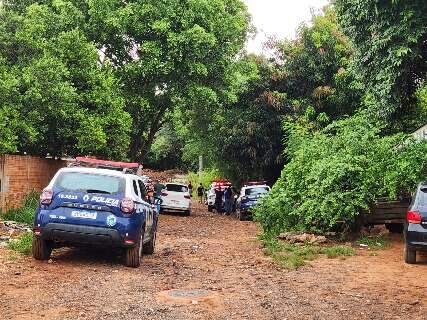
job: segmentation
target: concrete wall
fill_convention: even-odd
[[[49,182],[58,169],[67,165],[67,161],[42,158],[30,156],[10,155],[0,156],[0,210],[4,212],[12,208],[20,207],[25,196],[32,190],[41,191]]]

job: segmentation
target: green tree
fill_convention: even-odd
[[[349,42],[339,29],[335,12],[332,7],[327,7],[322,14],[313,16],[312,25],[303,25],[299,28],[296,40],[288,40],[278,41],[272,45],[276,50],[276,56],[277,72],[275,76],[276,80],[276,91],[286,92],[292,108],[295,114],[305,114],[307,108],[313,108],[316,114],[322,113],[332,120],[353,113],[359,105],[361,94],[361,84],[355,79],[351,65],[353,50]]]
[[[321,14],[313,17],[312,25],[302,25],[295,40],[274,41],[270,44],[277,54],[271,59],[253,56],[243,56],[227,73],[230,84],[226,101],[221,104],[208,90],[200,92],[205,101],[211,101],[203,111],[197,114],[188,113],[188,125],[192,128],[184,153],[189,159],[197,159],[197,154],[203,154],[214,167],[219,169],[225,175],[237,181],[249,179],[260,179],[276,180],[286,159],[282,156],[286,147],[282,125],[283,118],[290,116],[295,122],[302,118],[306,118],[319,128],[324,127],[333,120],[354,112],[360,104],[361,85],[355,78],[351,67],[352,49],[344,35],[339,31],[333,9],[328,8]]]
[[[227,71],[244,44],[248,30],[249,20],[246,8],[240,0],[216,0],[212,1],[200,0],[141,0],[124,2],[117,0],[94,0],[87,3],[87,28],[92,40],[96,42],[97,46],[114,66],[123,86],[126,108],[133,118],[131,138],[130,158],[141,160],[146,156],[157,133],[164,124],[170,120],[166,115],[174,113],[174,109],[179,108],[196,116],[223,100],[227,89]]]
[[[99,65],[97,47],[88,39],[80,28],[84,21],[84,14],[70,2],[54,1],[47,4],[33,4],[8,1],[0,14],[0,71],[0,88],[3,84],[6,97],[0,100],[0,110],[8,113],[9,117],[1,117],[0,126],[9,127],[17,122],[20,126],[10,129],[12,138],[8,148],[1,151],[6,152],[20,151],[38,155],[50,154],[54,156],[73,155],[81,153],[99,155],[115,158],[125,158],[129,142],[130,116],[123,109],[124,103],[117,80],[113,74],[113,69],[107,64]],[[11,124],[7,121],[11,117]]]
[[[373,0],[335,0],[334,5],[337,11],[339,22],[345,33],[350,39],[355,49],[355,69],[363,81],[366,90],[365,103],[377,117],[393,122],[397,128],[412,130],[418,124],[424,124],[426,118],[421,119],[417,113],[418,109],[415,93],[420,85],[425,81],[427,69],[427,52],[426,48],[427,34],[427,18],[425,14],[427,10],[427,2],[423,0],[412,0],[408,1],[398,0],[389,1]],[[401,119],[407,117],[412,118],[412,126],[406,126]]]

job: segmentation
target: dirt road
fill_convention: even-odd
[[[111,258],[109,254],[95,250],[63,249],[54,253],[51,263],[38,262],[28,258],[11,259],[11,251],[0,249],[0,319],[172,319],[176,320],[201,319],[427,319],[427,283],[423,278],[427,273],[427,262],[411,266],[402,264],[400,241],[395,241],[390,249],[379,251],[377,256],[371,256],[361,249],[358,255],[345,260],[321,258],[298,270],[289,272],[280,270],[264,255],[256,238],[257,231],[255,223],[237,221],[231,218],[208,213],[201,207],[196,207],[191,217],[161,215],[157,251],[153,256],[146,256],[140,269],[130,269],[122,266],[119,257]],[[173,289],[198,291],[181,291],[164,292]],[[191,295],[200,294],[201,298]]]

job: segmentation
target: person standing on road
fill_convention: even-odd
[[[223,210],[223,201],[224,191],[220,188],[222,187],[217,187],[217,189],[215,189],[215,207],[218,213],[221,213]]]
[[[159,180],[156,180],[155,183],[154,187],[155,195],[157,198],[161,198],[162,193],[162,189],[163,190],[165,189],[165,185],[164,185],[159,182]]]
[[[225,212],[227,215],[231,214],[232,208],[233,192],[231,188],[232,187],[228,187],[225,192],[224,194],[225,202]]]
[[[197,193],[201,204],[202,202],[203,204],[203,198],[205,190],[201,182],[198,188],[197,189]]]
[[[193,187],[191,182],[191,180],[188,185],[188,188],[189,192],[191,198],[192,196]]]

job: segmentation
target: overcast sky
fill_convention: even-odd
[[[328,4],[329,0],[242,0],[247,4],[249,11],[253,18],[253,22],[257,29],[257,35],[255,39],[249,41],[247,48],[249,52],[262,53],[262,45],[268,37],[272,35],[278,38],[294,38],[298,26],[305,21],[310,21],[311,17],[311,8],[317,10]]]

